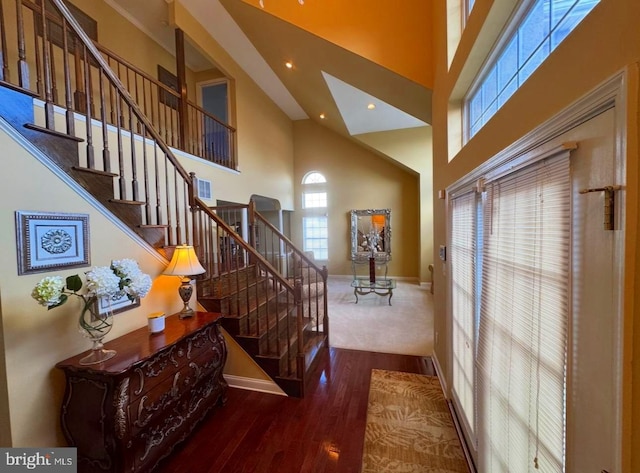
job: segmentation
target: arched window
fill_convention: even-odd
[[[313,252],[314,259],[324,261],[328,259],[328,227],[327,204],[326,178],[320,173],[316,171],[311,171],[304,176],[302,180],[302,200],[303,216],[302,220],[303,226],[303,250]]]

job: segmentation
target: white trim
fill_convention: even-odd
[[[407,277],[388,275],[386,279],[393,279],[397,281],[407,282],[419,284],[421,286],[427,285],[427,288],[430,288],[431,282],[420,282],[419,277]],[[330,279],[334,279],[347,280],[351,281],[354,279],[353,274],[329,274],[328,277]]]
[[[257,379],[227,374],[223,374],[224,379],[226,380],[230,387],[247,390],[272,394],[283,396],[287,396],[275,382],[267,380]]]
[[[152,256],[164,264],[168,264],[168,261],[156,250],[120,220],[92,195],[65,172],[60,167],[54,163],[40,150],[0,116],[0,129],[6,132],[9,137],[13,139],[66,184],[82,198],[90,204],[108,220],[143,248]]]
[[[581,98],[547,121],[532,130],[520,139],[498,153],[477,168],[447,187],[447,194],[457,192],[467,184],[475,181],[493,170],[498,166],[521,157],[531,150],[542,147],[546,143],[607,110],[613,108],[618,104],[620,91],[626,89],[625,71],[621,71],[601,84]]]
[[[167,145],[167,146],[175,156],[196,161],[202,164],[208,165],[222,171],[233,173],[233,174],[240,175],[240,171],[228,168],[218,164]],[[130,131],[120,128],[120,129],[110,124],[106,124],[109,133],[120,133],[122,137],[127,138],[131,137]],[[134,139],[138,142],[143,142],[147,145],[152,146],[157,142],[151,138],[144,138],[138,134],[134,134]],[[75,120],[82,122],[86,124],[86,116],[74,112],[74,116]],[[61,107],[54,105],[54,113],[63,116],[66,114],[65,110]],[[36,98],[34,100],[34,107],[36,107],[44,109],[45,102]],[[92,125],[98,128],[102,128],[102,121],[92,118],[91,121]]]
[[[431,356],[432,362],[437,376],[439,380],[446,400],[449,401],[450,397],[447,383],[445,378],[443,375],[443,371],[439,362],[437,356],[436,352],[434,351]]]
[[[624,320],[624,283],[625,261],[625,240],[627,232],[626,207],[626,192],[620,192],[618,199],[620,215],[616,217],[618,222],[622,224],[623,232],[616,232],[616,239],[614,245],[614,259],[617,270],[614,274],[614,286],[617,290],[615,302],[617,317],[615,321],[614,333],[615,339],[614,344],[617,348],[614,371],[615,382],[614,395],[614,411],[616,412],[614,442],[614,452],[616,452],[614,471],[622,471],[623,426],[623,391],[624,375],[623,371],[624,359],[624,335],[625,331]],[[614,128],[615,150],[616,184],[627,185],[626,173],[627,167],[627,70],[618,75],[619,79],[614,99],[615,130]]]

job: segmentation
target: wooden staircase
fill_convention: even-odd
[[[183,243],[193,244],[207,272],[197,278],[198,301],[207,311],[220,312],[225,316],[223,327],[289,395],[303,396],[308,375],[319,352],[328,345],[328,321],[326,309],[326,268],[321,269],[255,211],[251,205],[247,206],[252,237],[247,241],[196,196],[195,175],[185,170],[155,128],[60,0],[50,0],[60,14],[65,43],[71,35],[76,48],[71,54],[75,62],[75,75],[70,72],[64,51],[71,51],[66,43],[62,48],[48,40],[46,19],[53,20],[42,4],[40,12],[42,37],[32,54],[20,47],[14,52],[0,35],[2,57],[12,54],[19,58],[19,80],[12,81],[7,67],[0,68],[0,116],[146,242],[169,257],[174,246]],[[282,249],[286,262],[270,260],[256,248],[257,233],[270,235],[271,245]],[[0,0],[0,22],[7,22],[9,6],[32,11],[35,5],[27,1]],[[51,85],[62,68],[65,78],[63,103],[54,103]],[[54,56],[65,56],[64,67],[52,68]],[[30,89],[29,70],[36,70],[36,90]],[[43,113],[39,118],[34,112],[34,100],[40,100]],[[233,255],[221,242],[235,242]],[[72,86],[72,76],[86,79]],[[23,30],[19,14],[17,20],[19,34]],[[74,101],[81,89],[82,100]],[[32,12],[34,21],[39,21],[36,12]]]

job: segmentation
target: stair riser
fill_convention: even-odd
[[[224,297],[230,294],[237,292],[238,288],[242,288],[255,283],[257,280],[257,276],[255,267],[251,266],[239,270],[233,273],[223,274],[218,278],[211,281],[211,296],[216,297]]]
[[[290,375],[295,375],[296,371],[296,364],[295,355],[297,352],[297,344],[294,344],[289,351],[282,351],[280,358],[257,356],[255,359],[264,371],[272,377],[285,377]],[[288,359],[290,355],[292,359]]]

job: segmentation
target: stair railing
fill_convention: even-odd
[[[18,29],[17,58],[19,73],[17,88],[30,93],[29,63],[35,64],[37,96],[44,98],[44,128],[57,133],[56,106],[53,99],[59,94],[57,84],[63,83],[65,134],[82,139],[79,165],[70,170],[115,180],[110,190],[113,197],[101,199],[107,207],[130,205],[132,217],[126,221],[136,232],[145,227],[165,228],[164,247],[185,243],[193,244],[207,273],[199,278],[206,283],[197,285],[205,297],[208,286],[205,280],[230,274],[239,279],[241,272],[231,270],[247,266],[259,278],[259,284],[250,285],[253,291],[275,291],[278,295],[275,306],[264,310],[277,312],[283,307],[295,307],[294,316],[283,321],[269,314],[255,321],[258,334],[268,330],[271,323],[287,324],[281,328],[286,335],[286,342],[270,341],[269,351],[278,355],[287,349],[287,375],[304,379],[305,362],[303,328],[302,294],[300,284],[282,276],[269,262],[211,210],[195,194],[195,175],[187,172],[116,74],[61,0],[49,0],[62,15],[61,36],[62,47],[57,49],[49,36],[48,21],[56,18],[45,8],[45,2],[35,5],[26,0],[16,0]],[[33,58],[29,59],[22,13],[22,3],[33,11]],[[54,56],[63,55],[64,67],[56,72]],[[72,76],[83,80],[75,92],[72,87]],[[1,61],[11,52],[3,40]],[[4,71],[1,79],[5,85],[12,85]],[[248,283],[236,279],[235,284],[249,289]],[[234,244],[238,249],[231,253],[225,242]],[[291,345],[294,330],[298,341]],[[68,51],[73,51],[73,61],[69,61]],[[240,310],[240,301],[236,301],[236,310]],[[4,23],[0,27],[5,32]]]
[[[194,210],[194,232],[198,256],[204,267],[208,268],[207,273],[198,278],[211,279],[211,284],[198,284],[198,296],[199,300],[225,296],[224,306],[221,310],[230,317],[253,313],[253,316],[243,318],[243,333],[259,338],[266,334],[266,351],[262,353],[279,357],[286,353],[285,372],[280,375],[289,377],[295,376],[302,380],[304,376],[304,333],[302,296],[300,284],[285,277],[232,227],[196,196]],[[259,310],[255,310],[258,302],[268,299],[273,302],[263,304]],[[270,332],[282,335],[275,338],[269,337]]]
[[[255,210],[253,201],[249,205],[249,226],[251,230],[252,246],[288,280],[301,284],[302,296],[303,318],[312,322],[313,331],[317,333],[323,332],[328,338],[327,297],[327,282],[328,272],[326,266],[320,268],[312,258],[311,254],[302,251],[262,214]]]
[[[89,54],[89,64],[85,64],[86,57],[69,26],[55,10],[47,5],[53,5],[52,0],[41,1],[15,0],[12,6],[10,0],[0,0],[0,81],[28,90],[45,101],[47,109],[46,120],[53,119],[52,104],[65,108],[69,117],[74,112],[84,113],[89,105],[92,118],[100,118],[102,110],[95,111],[99,101],[100,88],[97,79],[100,75],[95,61]],[[235,130],[189,100],[183,100],[179,93],[103,46],[90,40],[102,56],[167,144],[227,168],[236,169]],[[105,121],[111,125],[118,125],[123,129],[140,134],[140,129],[131,130],[129,121],[124,113],[118,116],[115,104],[116,96],[111,88],[105,87]],[[5,27],[5,19],[14,8],[18,26],[16,38],[7,38],[6,32],[13,30]],[[89,80],[89,92],[94,94],[90,103],[86,88],[86,73],[94,77]],[[17,66],[17,77],[12,77],[9,65],[15,62]],[[73,123],[68,119],[68,128],[73,128]]]

